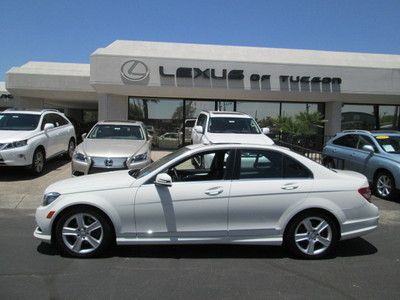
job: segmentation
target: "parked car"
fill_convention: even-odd
[[[137,244],[191,244],[208,243],[278,245],[283,244],[297,256],[308,258],[320,258],[328,255],[338,241],[361,236],[375,229],[378,224],[378,208],[370,202],[370,190],[365,176],[351,171],[333,171],[283,147],[245,144],[224,144],[202,145],[198,144],[184,147],[138,171],[120,171],[64,180],[51,185],[46,189],[42,204],[36,211],[37,227],[33,235],[43,241],[56,243],[63,254],[79,257],[92,257],[100,254],[115,242],[120,245]],[[194,162],[206,155],[213,155],[211,167],[203,168]]]
[[[255,120],[250,116],[244,113],[236,112],[202,111],[197,119],[196,123],[192,131],[192,140],[193,144],[204,143],[204,144],[213,143],[241,143],[245,142],[250,143],[266,145],[271,145],[275,143],[265,134],[269,134],[269,128],[260,128]]]
[[[125,169],[139,169],[144,167],[151,162],[151,142],[145,131],[143,123],[135,121],[101,121],[96,124],[84,138],[82,143],[78,145],[73,155],[72,164],[72,176],[79,176],[88,174]]]
[[[374,193],[379,197],[386,199],[394,199],[398,193],[397,190],[400,189],[400,132],[386,131],[380,131],[348,130],[337,134],[335,137],[328,141],[323,150],[323,164],[330,168],[335,168],[339,167],[361,173],[367,177],[373,188]]]
[[[45,167],[46,161],[61,154],[66,154],[67,158],[71,158],[75,148],[76,138],[74,128],[70,121],[61,113],[55,110],[46,109],[44,110],[28,110],[8,109],[0,114],[0,166],[28,166],[35,175],[41,174]]]
[[[163,149],[174,149],[178,148],[181,144],[181,140],[180,136],[178,132],[167,132],[156,138],[157,139],[156,144],[158,148]]]

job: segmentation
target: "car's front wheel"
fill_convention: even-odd
[[[112,245],[112,229],[109,223],[103,214],[94,209],[86,208],[75,208],[64,213],[59,220],[56,226],[56,242],[61,252],[69,256],[78,257],[95,257],[104,253]]]
[[[76,144],[75,145],[75,140],[72,138],[71,138],[68,144],[68,148],[65,155],[66,157],[66,159],[71,160],[73,156],[73,154],[75,150]]]
[[[43,172],[45,165],[46,160],[45,157],[44,151],[41,149],[39,148],[35,150],[35,151],[32,158],[31,171],[34,175],[39,175]]]
[[[381,198],[386,200],[390,200],[394,198],[396,192],[395,183],[393,176],[388,172],[384,171],[382,171],[377,174],[374,179],[373,187],[374,189],[375,195]]]
[[[338,239],[338,230],[332,218],[327,214],[317,211],[315,212],[311,211],[296,216],[289,224],[284,236],[284,242],[289,251],[297,257],[309,259],[316,259],[325,257],[330,253],[336,244]]]

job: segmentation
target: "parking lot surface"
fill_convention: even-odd
[[[364,237],[340,243],[335,256],[328,259],[312,261],[292,259],[281,247],[222,245],[155,246],[130,246],[118,247],[107,257],[96,259],[74,259],[62,257],[51,247],[34,239],[32,233],[34,226],[34,211],[22,209],[0,209],[0,216],[0,245],[0,298],[5,299],[15,298],[22,299],[86,298],[175,299],[193,299],[252,298],[257,299],[278,298],[359,299],[374,299],[378,298],[399,299],[400,295],[399,281],[400,275],[400,204],[376,199],[373,200],[381,209],[381,218],[378,230]]]

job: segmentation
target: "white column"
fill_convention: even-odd
[[[126,96],[106,94],[98,94],[98,120],[128,120],[128,97]]]
[[[325,120],[326,118],[327,122],[325,125],[325,133],[323,133],[327,136],[332,136],[341,131],[341,112],[342,102],[336,101],[330,101],[332,102],[327,102],[325,105]]]

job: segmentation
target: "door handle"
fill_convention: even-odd
[[[300,186],[296,185],[286,185],[282,187],[281,188],[281,189],[286,190],[294,190],[298,188]]]
[[[212,188],[206,191],[205,194],[212,196],[221,194],[223,191],[224,190],[220,187],[214,187],[216,188]]]

